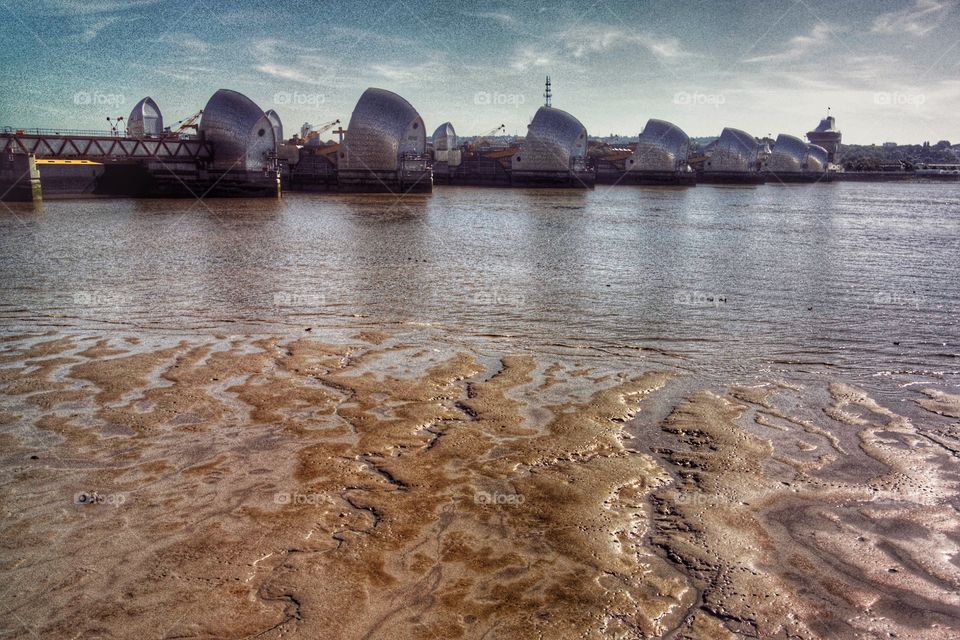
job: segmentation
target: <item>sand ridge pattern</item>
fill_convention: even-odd
[[[856,387],[838,382],[813,390],[779,381],[750,387],[690,391],[681,372],[562,356],[429,343],[375,331],[346,340],[220,337],[128,340],[81,335],[15,335],[0,344],[0,438],[2,450],[0,581],[3,637],[96,638],[496,638],[945,637],[960,631],[956,396],[934,389],[917,390],[912,406],[921,417],[893,412]]]

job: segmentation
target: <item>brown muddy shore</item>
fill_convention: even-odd
[[[194,336],[172,339],[56,334],[8,336],[0,344],[0,541],[0,635],[4,638],[819,638],[944,638],[960,636],[960,395],[922,385],[901,389],[895,403],[839,378],[812,383],[774,378],[718,388],[679,368],[608,358],[416,340],[399,333],[365,332],[343,340],[320,334],[301,339]]]

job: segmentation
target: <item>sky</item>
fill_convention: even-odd
[[[543,100],[544,76],[552,76],[554,106],[574,114],[593,135],[637,135],[649,117],[671,120],[692,136],[712,136],[728,125],[757,135],[803,134],[814,127],[830,107],[847,144],[960,140],[960,0],[719,0],[530,2],[381,0],[377,2],[170,0],[0,0],[0,126],[107,129],[106,117],[126,116],[140,97],[153,96],[169,125],[198,111],[218,88],[234,89],[281,115],[287,136],[305,122],[347,121],[362,90],[373,85],[400,93],[418,109],[429,130],[450,120],[460,135],[485,134],[503,122],[508,133],[522,134]]]

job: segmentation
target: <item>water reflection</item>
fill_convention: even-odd
[[[390,317],[397,321],[422,321],[421,310],[436,306],[433,298],[437,292],[437,280],[443,275],[436,267],[437,256],[433,249],[438,243],[436,231],[429,222],[429,197],[421,195],[410,195],[399,198],[391,195],[353,195],[338,198],[333,204],[343,217],[344,224],[337,242],[338,279],[325,282],[330,303],[350,313],[368,317]]]
[[[318,324],[418,322],[448,329],[455,335],[486,333],[515,335],[527,341],[668,344],[681,351],[695,347],[708,366],[725,371],[792,354],[809,354],[867,368],[914,367],[918,361],[955,369],[958,335],[955,319],[960,302],[960,220],[943,212],[960,208],[958,185],[861,185],[846,183],[790,189],[777,187],[665,189],[602,186],[593,191],[439,188],[430,196],[289,194],[283,199],[186,201],[174,200],[47,201],[43,214],[0,215],[0,298],[7,327],[32,327],[43,321],[79,327],[160,327],[186,331],[248,324],[258,331],[280,331]]]

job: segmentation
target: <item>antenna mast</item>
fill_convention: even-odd
[[[545,106],[549,108],[552,102],[552,95],[550,75],[546,76],[545,91],[544,95],[545,99]]]

